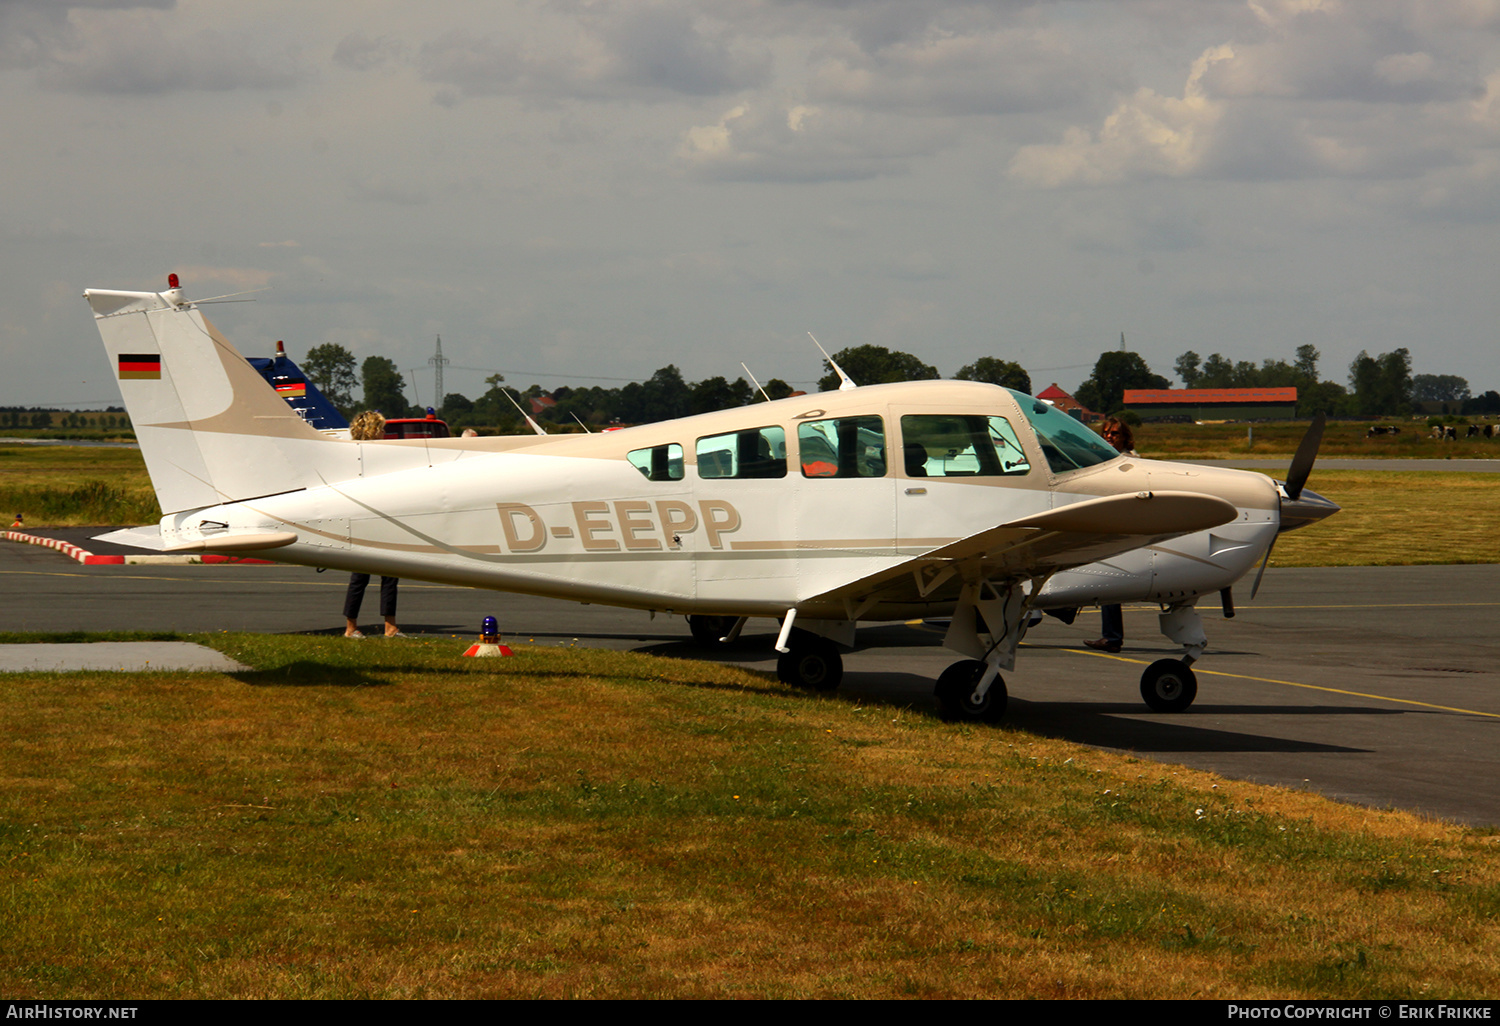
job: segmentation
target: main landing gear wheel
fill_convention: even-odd
[[[735,624],[737,618],[730,616],[698,615],[688,615],[687,622],[694,640],[705,645],[717,644],[725,637]]]
[[[842,676],[842,659],[835,644],[827,639],[815,636],[807,639],[792,639],[789,652],[779,656],[777,666],[778,677],[782,682],[795,687],[830,693],[838,687]]]
[[[942,673],[936,682],[935,693],[944,716],[951,719],[987,722],[996,722],[1003,717],[1007,703],[1007,691],[1002,678],[997,674],[981,702],[974,703],[973,693],[986,668],[984,661],[967,660],[954,663]]]
[[[1195,700],[1197,692],[1196,676],[1184,661],[1173,659],[1162,659],[1151,664],[1143,674],[1140,685],[1142,697],[1147,705],[1156,712],[1173,713],[1185,711]]]

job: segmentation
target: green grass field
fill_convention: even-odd
[[[1144,456],[1163,459],[1290,458],[1309,427],[1308,422],[1283,422],[1251,425],[1240,423],[1208,424],[1145,424],[1135,430],[1136,450]],[[1500,439],[1464,439],[1453,443],[1431,439],[1424,421],[1405,420],[1385,422],[1400,429],[1400,434],[1368,438],[1369,422],[1332,422],[1327,424],[1319,452],[1322,457],[1354,458],[1439,459],[1462,458],[1500,459]]]
[[[0,514],[9,518],[20,512],[28,526],[100,526],[155,523],[162,516],[138,449],[55,445],[37,446],[0,443]]]
[[[332,638],[217,635],[205,640],[255,668],[242,674],[29,674],[0,679],[7,744],[0,749],[0,993],[19,998],[472,997],[998,997],[1485,998],[1500,986],[1500,869],[1493,833],[1372,811],[995,728],[945,724],[925,711],[812,696],[733,668],[600,651],[523,650],[515,660],[462,660],[463,640],[351,645]]]

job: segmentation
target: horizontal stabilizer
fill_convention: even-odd
[[[276,532],[239,535],[223,535],[167,547],[164,551],[175,554],[201,552],[235,552],[252,551],[278,548],[295,543],[298,539],[298,535],[292,532]]]
[[[164,542],[158,524],[120,529],[95,536],[91,540],[134,547],[159,552],[164,550]]]

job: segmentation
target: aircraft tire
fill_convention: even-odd
[[[1185,662],[1174,659],[1163,659],[1152,663],[1142,675],[1140,688],[1143,700],[1154,711],[1164,713],[1184,712],[1195,700],[1197,692],[1196,676]]]
[[[694,640],[705,645],[715,645],[720,643],[722,638],[733,628],[736,618],[729,616],[699,615],[688,615],[686,619]]]
[[[784,683],[794,687],[823,692],[830,692],[836,690],[842,678],[842,659],[834,643],[823,638],[814,637],[809,640],[792,642],[791,651],[778,657],[777,670],[778,678]]]
[[[981,703],[973,703],[972,696],[975,686],[984,672],[986,663],[976,660],[965,660],[950,665],[936,681],[935,693],[944,716],[949,719],[982,722],[996,722],[1003,718],[1008,700],[1008,694],[1003,680],[998,674]]]

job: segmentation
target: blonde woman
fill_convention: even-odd
[[[344,607],[346,623],[345,637],[360,641],[365,636],[358,628],[357,621],[364,594],[370,579],[370,574],[354,573],[349,580]],[[396,623],[398,578],[382,576],[380,612],[384,620],[384,636],[390,638],[405,638]],[[385,418],[377,411],[363,411],[350,424],[351,439],[358,441],[376,440],[383,437]]]

